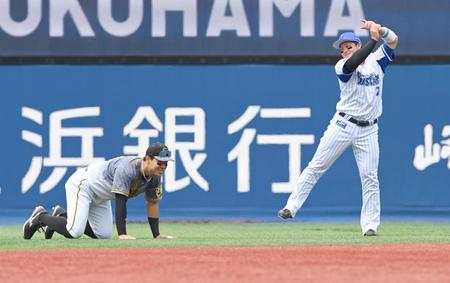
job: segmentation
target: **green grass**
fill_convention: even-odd
[[[151,247],[177,247],[184,246],[195,247],[218,246],[273,246],[296,245],[365,244],[394,243],[450,243],[450,224],[385,223],[381,225],[378,237],[362,237],[358,224],[335,224],[275,223],[213,223],[162,223],[160,229],[165,234],[176,236],[178,238],[171,240],[153,240],[148,224],[127,224],[128,233],[139,239],[131,241],[120,241],[115,234],[112,239],[104,240],[94,240],[84,236],[80,239],[70,240],[56,234],[52,240],[45,240],[43,233],[36,233],[31,240],[22,240],[22,227],[18,225],[10,226],[0,226],[0,250],[76,248],[100,248]]]

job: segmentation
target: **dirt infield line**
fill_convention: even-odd
[[[389,244],[387,245],[345,245],[323,246],[227,247],[175,248],[80,249],[37,251],[0,251],[0,282],[126,282],[256,282],[387,282],[450,282],[450,244]]]

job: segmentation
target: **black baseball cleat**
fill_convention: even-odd
[[[50,215],[58,217],[66,213],[65,209],[58,205],[56,205],[56,206],[52,208],[52,214]],[[51,239],[55,231],[49,227],[47,226],[44,233],[45,235],[45,239]]]
[[[278,211],[278,217],[284,220],[291,219],[293,218],[291,211],[287,209],[283,209]]]
[[[38,229],[43,227],[39,221],[39,216],[42,214],[48,213],[47,212],[44,207],[40,206],[38,206],[33,210],[32,214],[28,220],[24,223],[23,228],[23,235],[24,239],[31,239],[32,237]]]
[[[377,235],[375,231],[371,229],[367,230],[364,234],[364,236],[375,236]]]

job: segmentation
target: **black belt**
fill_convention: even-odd
[[[363,121],[355,119],[352,117],[342,112],[339,112],[338,114],[346,119],[351,122],[361,127],[365,127],[376,124],[378,121],[378,119],[376,119],[369,121]]]

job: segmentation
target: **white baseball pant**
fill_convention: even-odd
[[[111,200],[96,202],[88,188],[84,185],[86,178],[86,170],[83,168],[77,170],[68,180],[65,185],[67,206],[67,230],[75,239],[83,236],[88,220],[94,233],[99,239],[110,238],[112,235],[112,229],[113,223],[111,203]]]
[[[363,233],[370,229],[376,231],[380,223],[380,197],[378,175],[379,154],[378,135],[378,124],[365,127],[358,126],[345,119],[337,114],[335,114],[323,136],[320,140],[319,145],[311,161],[301,174],[292,193],[289,198],[285,207],[291,211],[294,216],[304,203],[313,188],[320,178],[331,166],[338,157],[351,145],[357,164],[362,185],[362,205],[360,223]]]

